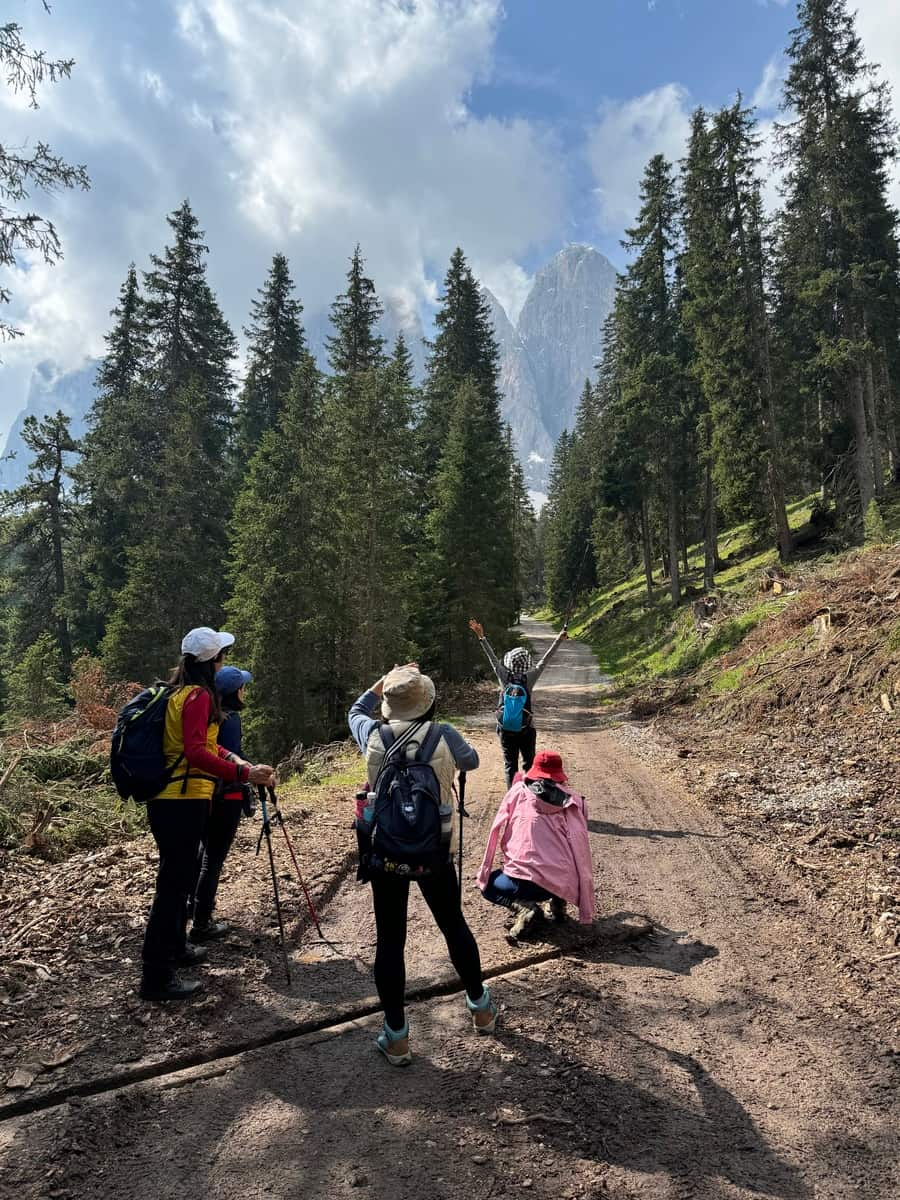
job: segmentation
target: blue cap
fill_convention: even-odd
[[[223,695],[235,693],[242,687],[251,682],[253,677],[250,672],[229,665],[220,669],[215,676],[215,684],[218,692]]]

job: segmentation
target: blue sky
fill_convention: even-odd
[[[0,89],[4,144],[41,140],[90,168],[93,191],[38,200],[58,222],[67,258],[53,269],[25,260],[9,282],[14,295],[13,315],[27,336],[1,350],[0,430],[21,406],[34,363],[50,358],[65,370],[100,352],[109,312],[131,259],[141,268],[166,239],[165,214],[190,196],[210,246],[210,279],[236,330],[275,250],[286,252],[311,321],[339,290],[351,248],[359,240],[380,292],[400,311],[418,311],[427,324],[450,253],[459,244],[514,318],[537,267],[570,240],[593,243],[621,266],[620,237],[635,213],[638,180],[652,153],[681,157],[690,109],[727,103],[738,89],[759,102],[765,135],[775,114],[783,48],[796,14],[793,0],[346,0],[56,0],[48,17],[38,0],[15,0],[10,6],[32,44],[77,58],[73,79],[45,90],[36,113]],[[893,83],[900,84],[900,29],[894,0],[858,0],[863,41]]]

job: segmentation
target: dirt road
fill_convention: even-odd
[[[598,907],[596,926],[546,927],[529,946],[513,948],[504,939],[502,914],[468,890],[466,904],[504,1017],[496,1039],[474,1039],[438,942],[418,899],[413,905],[408,953],[410,991],[445,991],[410,1007],[415,1066],[394,1072],[370,1048],[378,1017],[332,1022],[373,1006],[370,970],[374,936],[367,891],[346,877],[324,912],[325,943],[308,941],[293,953],[296,980],[290,990],[277,980],[277,959],[259,1003],[278,1015],[281,1042],[223,1057],[212,1047],[207,1064],[173,1074],[161,1063],[152,1079],[0,1122],[0,1185],[18,1197],[240,1198],[269,1197],[476,1200],[645,1197],[651,1200],[735,1200],[752,1197],[895,1200],[900,1193],[896,1107],[898,1053],[887,1044],[889,1020],[875,1020],[837,972],[814,912],[767,868],[766,847],[748,850],[676,787],[640,763],[596,715],[599,675],[586,647],[565,644],[537,691],[539,745],[560,749],[572,780],[589,797]],[[470,778],[469,873],[502,793],[501,758],[491,729],[472,723],[483,766]],[[540,653],[553,631],[528,621],[526,631]],[[629,942],[636,915],[652,921],[653,934]],[[291,1037],[291,1023],[314,1018],[322,1029]],[[167,1018],[154,1006],[148,1032]]]

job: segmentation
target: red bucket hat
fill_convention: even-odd
[[[563,769],[562,758],[558,753],[550,751],[541,751],[536,754],[531,767],[527,771],[525,776],[526,780],[545,779],[560,783],[567,782],[567,777]]]

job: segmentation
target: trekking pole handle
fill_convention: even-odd
[[[462,816],[468,816],[465,806],[465,802],[466,780],[467,776],[465,771],[460,771],[458,778],[458,797],[459,809]]]

